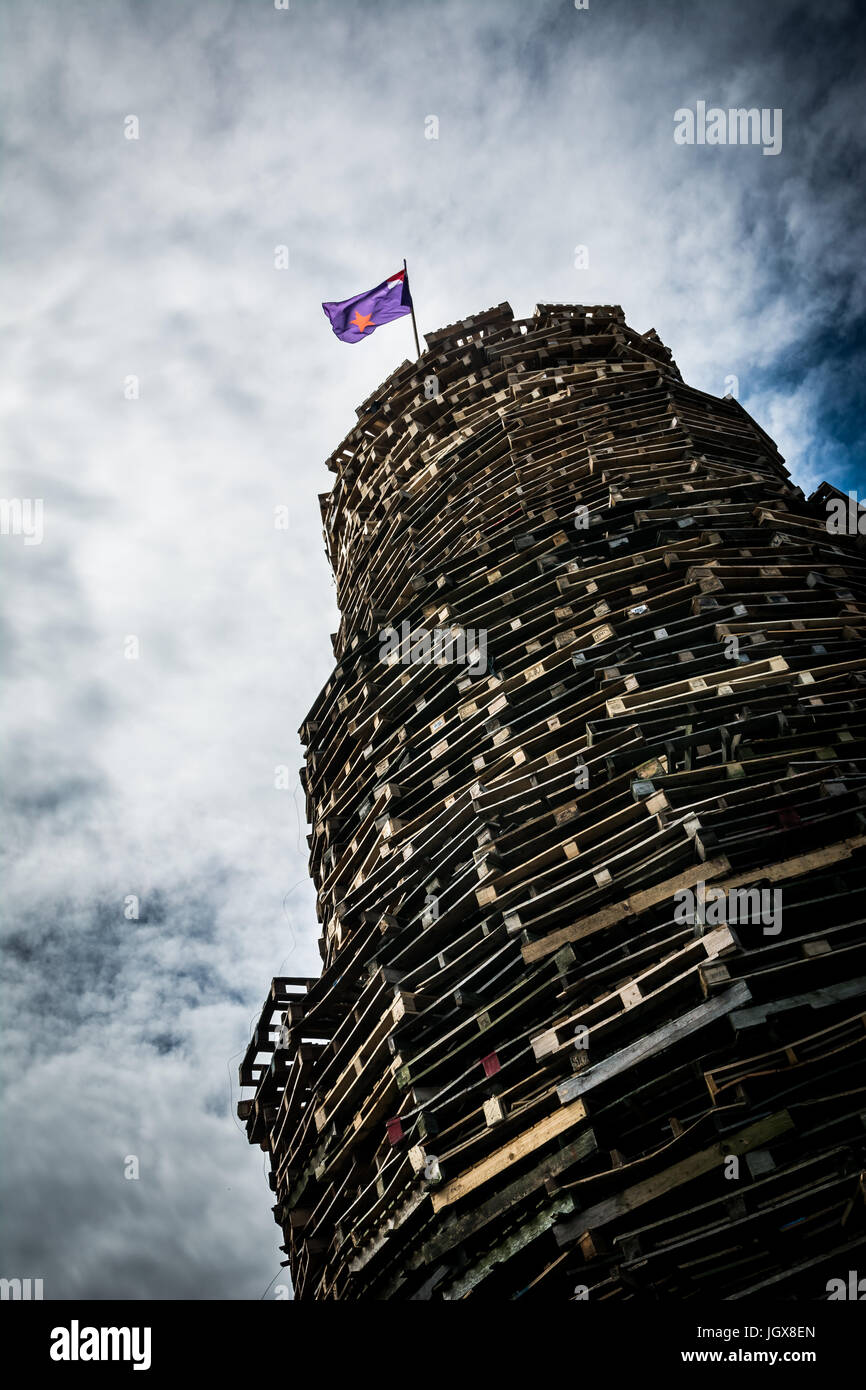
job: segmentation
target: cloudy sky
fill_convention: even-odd
[[[3,534],[3,995],[0,1275],[44,1278],[45,1298],[261,1298],[281,1269],[261,1152],[248,1148],[235,1116],[237,1061],[272,975],[317,973],[317,922],[306,870],[298,726],[330,670],[336,617],[316,498],[332,479],[322,463],[352,424],[355,406],[413,350],[406,318],[352,347],[333,338],[319,304],[373,286],[408,260],[422,333],[507,299],[524,316],[539,302],[621,303],[634,329],[657,328],[690,383],[720,396],[730,387],[774,439],[807,492],[824,478],[862,492],[865,265],[858,202],[863,156],[863,45],[851,0],[816,4],[650,0],[442,0],[226,0],[0,0],[0,116],[3,498],[43,499],[42,544]],[[675,144],[674,112],[697,104],[782,109],[783,151]],[[274,787],[280,766],[291,768],[288,791]],[[289,529],[274,528],[278,506],[288,506]]]

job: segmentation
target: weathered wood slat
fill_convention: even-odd
[[[587,1117],[583,1101],[577,1100],[543,1119],[439,1190],[432,1192],[432,1204],[434,1213],[456,1202]]]

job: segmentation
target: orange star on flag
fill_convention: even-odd
[[[356,343],[369,336],[381,326],[413,312],[412,300],[409,291],[407,273],[404,262],[404,268],[373,288],[341,301],[323,302],[322,307],[335,335],[344,343]],[[416,340],[416,348],[420,356],[420,347]]]

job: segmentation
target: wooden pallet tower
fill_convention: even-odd
[[[828,504],[840,496],[825,484],[809,500],[792,483],[773,442],[737,403],[687,387],[657,333],[630,330],[619,307],[541,305],[523,322],[505,304],[429,335],[420,361],[402,364],[359,410],[357,424],[330,460],[334,489],[319,499],[342,618],[333,642],[337,666],[302,728],[311,867],[322,925],[320,978],[275,978],[240,1071],[247,1137],[270,1155],[274,1208],[297,1300],[603,1300],[827,1296],[827,1281],[866,1264],[866,899],[866,570],[860,537],[828,526]]]

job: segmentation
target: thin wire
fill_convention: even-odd
[[[261,1296],[259,1301],[263,1301],[275,1281],[283,1271],[283,1267],[281,1267],[269,1282],[269,1283]]]
[[[229,1100],[230,1112],[236,1127],[240,1132],[245,1134],[246,1130],[241,1124],[237,1116],[234,1105],[231,1066],[231,1062],[246,1050],[242,1048],[226,1060],[229,1091]]]
[[[292,944],[290,950],[280,963],[277,974],[280,975],[284,965],[293,953],[297,945],[297,940],[291,919],[286,908],[286,902],[291,893],[299,886],[308,880],[305,878],[300,880],[286,891],[282,903],[282,907],[289,929],[292,940]]]

